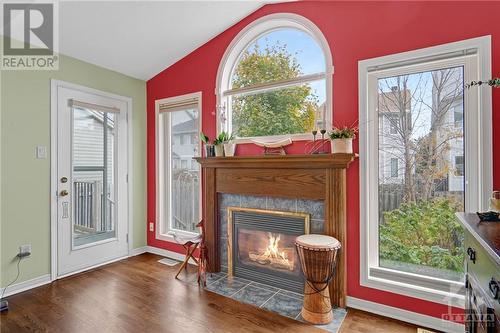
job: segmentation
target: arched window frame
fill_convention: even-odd
[[[305,83],[325,79],[326,89],[325,114],[325,123],[331,127],[333,116],[332,106],[333,78],[333,74],[334,70],[332,57],[329,45],[320,29],[312,22],[306,18],[297,14],[287,13],[269,14],[268,15],[254,21],[239,32],[229,45],[219,65],[216,86],[217,105],[216,109],[217,123],[217,133],[224,131],[231,132],[231,112],[230,97],[226,94],[231,91],[231,78],[236,67],[241,54],[255,40],[273,31],[288,28],[300,30],[306,33],[317,42],[323,52],[325,60],[325,72],[302,76],[300,79]],[[258,137],[259,140],[277,140],[288,137],[295,141],[311,139],[311,134],[307,133],[300,134],[286,134],[282,135]],[[275,88],[277,86],[284,87],[288,85],[284,80],[277,84],[270,84],[263,88],[263,91],[271,87]],[[251,142],[251,138],[237,138],[235,142],[244,143]],[[240,90],[247,89],[242,87]]]

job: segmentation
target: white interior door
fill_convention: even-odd
[[[77,272],[108,261],[126,256],[128,252],[128,241],[127,146],[128,137],[127,126],[127,103],[121,100],[65,87],[57,86],[57,275],[61,276]]]

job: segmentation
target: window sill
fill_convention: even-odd
[[[170,231],[167,233],[156,233],[156,239],[159,240],[166,241],[172,243],[177,243],[174,238],[173,235],[174,232]],[[181,237],[187,238],[192,237],[194,237],[198,235],[197,233],[188,232],[180,231],[175,231],[175,234]]]
[[[460,308],[464,308],[465,303],[464,290],[464,283],[429,277],[378,267],[370,267],[368,276],[362,274],[360,283],[362,286],[394,293],[446,305]]]
[[[289,138],[294,142],[299,141],[312,141],[314,135],[310,134],[293,134],[289,135],[285,135],[267,136],[256,137],[237,138],[232,141],[239,144],[254,143],[253,140],[261,142],[271,143]],[[317,134],[316,139],[321,138],[321,134]],[[325,138],[329,138],[326,135],[325,133]]]

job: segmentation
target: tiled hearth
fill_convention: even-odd
[[[310,233],[322,234],[324,230],[324,200],[314,200],[279,198],[274,197],[228,194],[219,194],[219,205],[218,220],[221,238],[220,245],[220,252],[221,272],[207,276],[207,290],[211,291],[238,301],[256,306],[296,320],[303,321],[300,314],[304,295],[238,277],[231,277],[227,276],[228,268],[228,234],[227,230],[228,220],[228,207],[248,208],[310,214]],[[338,307],[334,312],[334,319],[330,324],[316,326],[331,332],[337,332],[346,314],[346,310]]]
[[[297,320],[304,321],[300,314],[303,299],[303,295],[274,287],[265,285],[237,277],[229,278],[225,272],[211,274],[207,274],[207,285],[206,289],[213,292],[233,299],[242,302]],[[346,315],[346,309],[338,308],[333,310],[333,321],[327,325],[317,325],[317,327],[333,333],[337,332]]]

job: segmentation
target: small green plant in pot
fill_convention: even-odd
[[[210,143],[210,141],[209,137],[202,132],[200,132],[200,140],[204,143],[205,147],[206,157],[213,157],[215,156],[215,152],[214,145]]]
[[[344,126],[346,127],[340,128],[334,127],[329,135],[331,142],[331,153],[353,153],[352,142],[355,137],[358,130],[356,127],[348,127]]]
[[[224,143],[228,141],[228,134],[224,131],[220,133],[213,142],[215,150],[215,156],[218,157],[223,157],[224,155]]]
[[[233,134],[229,134],[225,132],[222,132],[223,136],[224,155],[230,157],[235,156],[236,144],[233,140],[234,140],[234,138]]]

